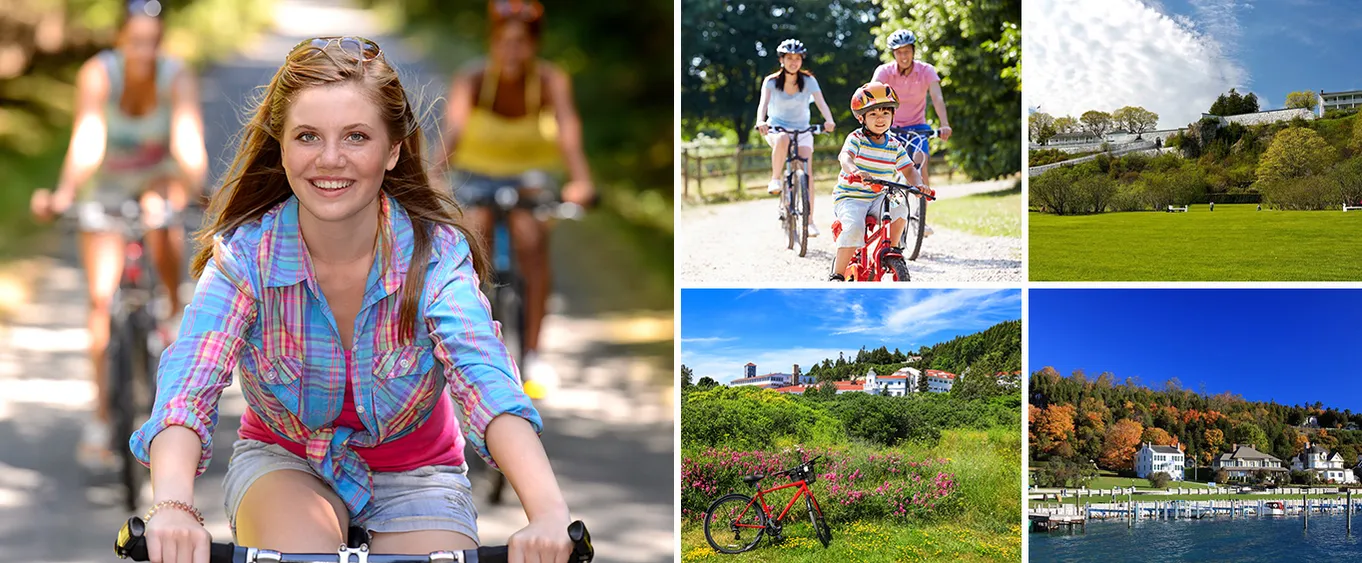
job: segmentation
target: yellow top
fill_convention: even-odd
[[[461,133],[450,164],[452,168],[492,177],[516,176],[532,170],[556,170],[561,168],[562,159],[557,140],[558,130],[556,119],[551,107],[541,107],[541,80],[533,65],[526,76],[525,115],[517,117],[504,116],[493,111],[499,79],[496,65],[489,62],[484,73],[478,98]]]

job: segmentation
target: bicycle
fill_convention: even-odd
[[[513,209],[528,209],[540,222],[552,219],[579,220],[584,216],[584,208],[577,204],[559,201],[553,193],[542,188],[543,182],[533,175],[526,175],[524,182],[526,188],[502,187],[495,192],[491,208],[494,214],[493,281],[488,297],[494,319],[501,323],[503,341],[512,353],[517,365],[524,365],[525,355],[523,332],[526,321],[524,303],[524,280],[511,253],[510,233],[507,218]],[[490,480],[487,501],[495,506],[501,504],[506,482],[504,475],[488,466]],[[542,399],[539,392],[529,392],[532,400]]]
[[[141,205],[137,200],[128,200],[115,210],[96,203],[79,203],[63,216],[65,224],[74,229],[78,215],[88,220],[112,222],[124,237],[124,265],[118,287],[111,300],[109,339],[106,355],[108,380],[107,398],[111,433],[110,450],[118,454],[119,481],[124,490],[123,505],[129,512],[136,509],[143,483],[147,480],[148,472],[133,455],[128,445],[130,438],[142,419],[150,415],[156,392],[156,374],[163,345],[152,308],[158,285],[154,268],[146,251],[145,236],[150,229],[143,220]],[[167,207],[163,228],[178,220],[178,214]]]
[[[862,178],[863,183],[883,186],[887,192],[883,196],[879,214],[865,216],[865,242],[856,252],[843,274],[846,281],[881,281],[887,274],[891,281],[911,281],[904,255],[892,249],[896,246],[890,242],[891,222],[890,208],[907,204],[906,197],[914,195],[924,202],[935,199],[934,194],[916,187],[872,178]],[[843,227],[840,220],[833,223],[832,228],[834,238],[839,237]]]
[[[770,126],[770,130],[789,135],[788,152],[785,162],[786,168],[780,202],[780,217],[782,229],[787,235],[787,249],[793,249],[797,240],[800,247],[798,257],[805,257],[807,252],[811,202],[812,195],[810,185],[810,179],[802,164],[809,161],[798,154],[798,138],[802,133],[821,134],[824,129],[820,123],[801,130],[791,130],[776,126]]]
[[[760,473],[743,477],[744,482],[752,486],[755,492],[753,496],[736,493],[726,495],[713,502],[706,511],[704,518],[704,532],[709,545],[718,552],[730,554],[742,553],[753,549],[766,533],[770,533],[779,541],[784,539],[782,522],[801,496],[805,498],[807,510],[817,538],[825,548],[830,545],[832,538],[831,531],[809,486],[816,481],[816,473],[812,465],[823,456],[817,456],[793,468],[773,474],[787,476],[791,483],[764,490],[760,489],[760,482],[767,476]],[[773,516],[771,508],[765,503],[765,494],[792,487],[798,488],[796,492],[779,516]],[[717,538],[731,533],[733,538],[730,543],[721,543]],[[743,534],[750,531],[754,534],[749,542],[743,539]]]
[[[338,548],[336,553],[324,554],[291,554],[275,551],[215,542],[210,545],[209,563],[349,563],[352,557],[360,563],[507,563],[509,549],[505,546],[485,546],[470,550],[433,552],[425,556],[407,555],[379,555],[369,553],[367,535],[362,528],[351,527],[350,541]],[[144,522],[138,517],[132,517],[121,528],[115,541],[114,550],[118,558],[144,562],[148,560]],[[569,559],[570,563],[590,563],[595,556],[589,533],[582,521],[574,521],[567,529],[569,537],[574,543],[573,552]]]
[[[915,261],[919,256],[925,233],[926,199],[919,197],[915,205],[910,208],[908,229],[905,230],[905,237],[912,233],[914,240],[911,252],[906,256],[907,260]],[[911,150],[912,145],[909,141],[909,136],[928,139],[939,138],[939,131],[933,130],[927,132],[903,128],[891,128],[891,132],[902,143]],[[917,162],[916,154],[909,153],[914,162],[914,167],[920,171],[923,163]],[[930,158],[930,150],[924,156],[924,163],[926,158]],[[907,250],[907,243],[902,245]]]

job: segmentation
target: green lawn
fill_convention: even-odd
[[[1362,236],[1362,212],[1322,211],[1256,211],[1254,205],[1218,205],[1212,214],[1206,205],[1193,205],[1188,213],[1134,212],[1076,216],[1057,216],[1035,212],[1029,213],[1029,272],[1032,281],[1362,281]]]
[[[1141,490],[1155,490],[1150,487],[1148,479],[1129,478],[1103,475],[1093,479],[1085,486],[1089,489],[1109,489],[1119,487],[1134,487]],[[1207,484],[1184,481],[1180,482],[1170,481],[1168,488],[1176,488],[1180,486],[1184,488],[1206,488]]]
[[[833,542],[825,549],[816,539],[811,525],[805,521],[791,521],[785,528],[785,542],[773,546],[769,539],[763,539],[751,552],[735,555],[721,554],[711,549],[706,541],[702,524],[688,524],[682,528],[682,563],[718,562],[725,563],[762,562],[766,563],[805,562],[891,562],[910,561],[933,562],[974,562],[1019,561],[1021,557],[1021,534],[1019,524],[1006,535],[986,534],[952,523],[941,523],[920,527],[906,527],[887,523],[858,521],[848,524],[832,526]]]
[[[1021,223],[1021,190],[1019,186],[1014,189],[936,201],[928,205],[927,225],[967,232],[979,236],[999,236],[1020,238],[1022,234]]]

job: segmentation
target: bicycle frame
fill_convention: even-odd
[[[764,500],[765,495],[777,491],[793,487],[799,488],[779,516],[774,519],[775,523],[782,521],[802,495],[807,495],[817,507],[817,503],[805,480],[798,481],[764,490],[759,490],[753,495],[753,499],[738,516],[734,525],[740,527],[761,529],[765,526],[760,526],[740,523],[743,515],[752,507],[753,503],[757,503],[765,516],[770,519],[772,512]]]

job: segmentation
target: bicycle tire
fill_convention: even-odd
[[[816,537],[825,548],[829,547],[832,539],[831,531],[824,518],[820,508],[814,502],[811,494],[805,498],[811,521],[815,531]]]
[[[755,515],[756,522],[752,522],[761,528],[738,528],[730,524],[727,532],[733,533],[735,542],[739,540],[740,535],[745,531],[752,531],[754,535],[751,541],[746,543],[739,543],[735,546],[721,545],[716,541],[713,528],[713,522],[717,510],[727,503],[736,503],[736,509],[743,509],[751,503],[752,497],[737,493],[733,493],[722,497],[711,503],[705,513],[703,526],[706,539],[712,548],[719,552],[730,554],[742,553],[753,549],[765,534],[767,523],[764,511],[756,504],[751,505],[743,515],[750,514]],[[726,530],[717,530],[722,533]]]
[[[786,232],[787,238],[787,249],[793,249],[797,239],[797,226],[795,218],[795,205],[793,199],[794,182],[793,177],[793,172],[786,175],[781,197],[782,215],[783,218],[782,227]]]
[[[895,281],[899,281],[906,282],[911,280],[907,265],[904,259],[896,256],[886,258],[883,267],[893,275]]]
[[[523,282],[512,272],[502,272],[498,278],[499,282],[493,289],[492,309],[494,318],[502,323],[502,339],[513,356],[518,366],[524,366],[525,352],[523,337],[525,314],[522,297],[523,293]],[[492,505],[501,505],[504,499],[506,480],[504,474],[499,470],[484,463],[482,468],[486,473],[487,490],[485,496],[487,502]]]
[[[917,195],[917,201],[916,210],[910,218],[910,223],[914,223],[911,228],[915,233],[915,240],[912,251],[907,258],[915,261],[919,256],[925,233],[925,228],[926,206],[927,202],[926,197],[922,195]]]
[[[808,247],[809,230],[809,226],[811,219],[811,198],[809,186],[809,177],[801,169],[798,173],[799,182],[798,187],[799,194],[796,200],[798,206],[799,224],[800,229],[799,241],[800,249],[798,255],[801,258],[806,256]]]
[[[111,320],[108,347],[106,354],[108,365],[108,393],[111,436],[110,448],[118,457],[119,482],[123,493],[123,507],[130,512],[135,512],[140,495],[142,466],[135,458],[127,445],[133,431],[135,412],[135,387],[132,352],[134,344],[131,340],[130,322],[128,318],[116,316]]]

